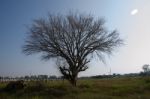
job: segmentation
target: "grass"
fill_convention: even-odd
[[[26,87],[23,89],[11,92],[7,92],[2,89],[6,86],[6,83],[0,83],[0,99],[150,99],[150,77],[135,77],[137,78],[129,77],[125,77],[123,78],[119,78],[99,79],[88,79],[80,80],[78,81],[78,85],[76,88],[71,86],[67,81],[60,81],[62,80],[43,82],[44,81],[38,82],[34,81],[26,82]]]

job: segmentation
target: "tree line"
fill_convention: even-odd
[[[19,77],[14,77],[8,76],[4,77],[0,76],[0,81],[12,81],[23,80],[27,81],[36,80],[54,80],[61,79],[64,77],[60,76],[59,77],[54,75],[47,76],[49,75],[34,75],[28,76],[29,75],[25,76]]]

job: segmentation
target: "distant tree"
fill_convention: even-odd
[[[143,65],[142,69],[143,69],[145,73],[150,71],[149,65],[150,66],[149,64],[144,64],[146,65]]]
[[[37,80],[39,78],[35,75],[31,75],[30,78],[30,80]]]
[[[24,79],[28,81],[29,79],[30,81],[30,77],[29,76],[25,76]]]
[[[53,75],[49,76],[49,79],[57,79],[57,76]]]
[[[70,13],[67,15],[50,15],[49,14],[48,19],[40,19],[34,20],[32,25],[29,29],[29,35],[23,48],[23,52],[27,54],[28,55],[36,53],[42,53],[42,58],[45,59],[55,58],[57,59],[56,63],[61,73],[72,85],[76,86],[76,83],[79,72],[84,71],[88,68],[87,64],[88,64],[94,55],[97,55],[102,61],[105,54],[111,54],[114,49],[119,46],[123,43],[122,39],[120,39],[118,32],[114,31],[110,32],[104,27],[104,23],[105,23],[104,19],[94,19],[94,17],[90,15],[84,15],[76,13]]]
[[[48,79],[48,75],[38,75],[36,79],[38,80],[47,81]]]

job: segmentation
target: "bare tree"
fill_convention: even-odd
[[[148,72],[150,71],[149,65],[150,66],[149,64],[145,64],[145,66],[144,64],[142,68],[146,74]]]
[[[58,61],[56,62],[59,69],[63,76],[68,80],[69,80],[72,85],[76,86],[77,77],[79,72],[84,71],[88,68],[87,64],[89,63],[92,58],[90,57],[97,55],[101,60],[105,54],[111,54],[114,48],[115,48],[121,45],[123,41],[120,39],[119,35],[115,30],[111,32],[108,32],[104,26],[105,21],[103,20],[105,19],[94,19],[94,17],[90,15],[84,15],[77,13],[75,14],[71,13],[67,14],[69,15],[50,15],[49,14],[48,19],[40,19],[34,20],[32,25],[29,29],[29,35],[23,48],[23,52],[27,54],[28,55],[36,53],[42,53],[42,58],[44,59],[57,58]]]

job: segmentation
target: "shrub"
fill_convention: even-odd
[[[12,91],[22,89],[25,87],[24,81],[22,80],[18,80],[20,81],[12,81],[7,84],[5,88],[6,91]]]

